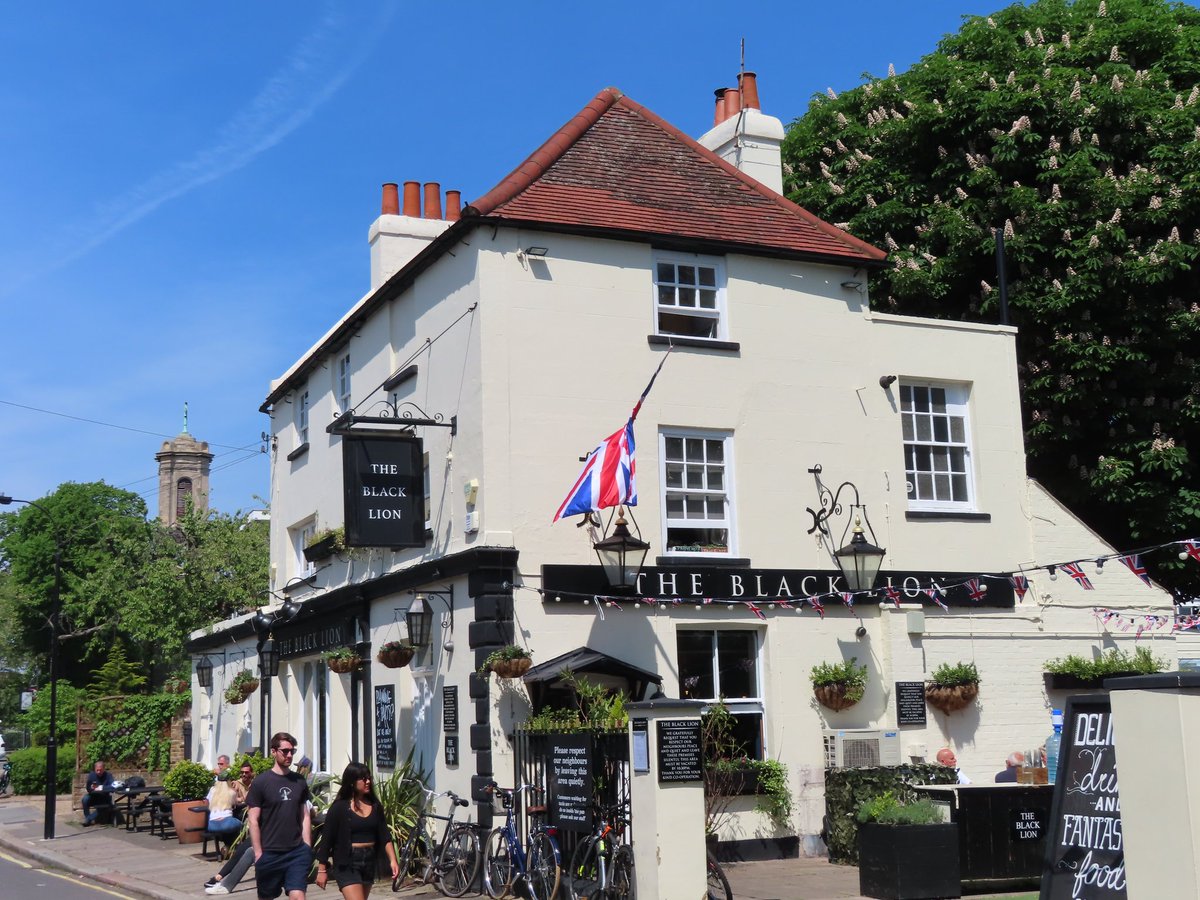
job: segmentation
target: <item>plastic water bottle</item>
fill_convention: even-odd
[[[1053,733],[1046,740],[1046,759],[1048,783],[1055,784],[1056,778],[1061,741],[1061,735],[1063,724],[1063,714],[1061,710],[1053,709],[1052,716]]]

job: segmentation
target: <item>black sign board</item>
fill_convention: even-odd
[[[897,681],[895,685],[895,692],[898,726],[913,725],[925,726],[927,722],[924,683],[920,681],[914,682],[903,682]]]
[[[368,437],[345,435],[343,439],[343,485],[345,497],[345,542],[347,546],[422,547],[425,543],[424,489],[422,443],[419,438],[402,436]]]
[[[551,735],[550,742],[549,792],[554,801],[554,820],[560,829],[588,832],[592,826],[592,810],[593,784],[591,762],[591,737],[587,735]]]
[[[456,733],[458,729],[458,686],[448,686],[443,688],[442,701],[443,731],[447,733]]]
[[[374,687],[375,707],[375,763],[380,768],[393,769],[396,765],[395,712],[395,685],[378,685]]]
[[[700,720],[664,720],[657,721],[658,782],[695,781],[702,780],[701,725]]]
[[[1041,838],[1044,828],[1044,810],[1030,809],[1017,809],[1012,811],[1011,834],[1014,841],[1035,841]]]
[[[1108,694],[1072,696],[1067,700],[1050,824],[1046,858],[1041,885],[1040,900],[1119,900],[1126,897],[1123,839],[1115,755],[1115,739],[1110,702]]]
[[[455,735],[446,735],[444,739],[445,743],[444,746],[445,750],[444,757],[447,766],[457,766],[459,763],[459,738]]]
[[[353,640],[353,620],[349,618],[334,621],[324,618],[315,622],[287,625],[277,628],[274,633],[277,648],[282,659],[289,659],[317,654],[322,651],[349,645]]]

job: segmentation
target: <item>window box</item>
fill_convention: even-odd
[[[1115,672],[1103,675],[1091,677],[1061,673],[1043,672],[1044,686],[1047,691],[1056,690],[1062,691],[1073,690],[1086,690],[1103,689],[1103,683],[1108,678],[1128,677],[1143,674],[1131,671],[1129,672]]]
[[[338,537],[331,534],[319,540],[303,549],[303,554],[306,560],[310,562],[315,562],[332,556],[338,550]]]

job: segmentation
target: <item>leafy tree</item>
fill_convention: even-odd
[[[143,689],[147,681],[141,666],[127,660],[126,653],[121,641],[117,639],[110,648],[106,661],[99,669],[93,670],[93,679],[87,687],[88,696],[95,698],[138,693]]]
[[[963,26],[904,74],[875,77],[838,97],[815,96],[804,116],[791,125],[784,149],[791,198],[890,252],[890,267],[870,276],[874,304],[883,310],[956,319],[997,321],[994,229],[1003,229],[1007,254],[1012,322],[1019,327],[1019,374],[1031,472],[1121,549],[1164,542],[1200,532],[1196,453],[1200,434],[1200,281],[1194,267],[1200,240],[1200,10],[1165,0],[1038,0],[984,17],[965,17]],[[1146,560],[1181,592],[1195,593],[1198,579],[1169,555]]]

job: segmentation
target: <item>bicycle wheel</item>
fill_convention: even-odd
[[[393,891],[398,891],[407,884],[411,884],[415,880],[421,878],[428,862],[428,844],[422,833],[423,821],[417,824],[410,832],[403,845],[398,856],[398,864],[399,874],[393,881],[392,887]]]
[[[549,834],[539,831],[531,834],[527,862],[527,871],[529,891],[531,900],[553,900],[557,893],[561,876],[560,854],[557,844]]]
[[[578,845],[573,855],[567,880],[567,889],[569,900],[600,900],[600,885],[601,880],[597,842],[594,837],[589,837]]]
[[[723,870],[711,851],[707,856],[707,868],[708,900],[733,900],[733,894],[728,880]]]
[[[479,871],[481,859],[479,838],[474,828],[466,823],[453,828],[448,835],[437,866],[439,890],[448,897],[460,897],[473,886]]]
[[[608,900],[636,900],[636,887],[634,877],[634,862],[632,849],[626,845],[617,848],[612,858],[608,875],[609,884],[607,894]]]
[[[488,896],[496,900],[505,897],[511,889],[513,878],[513,862],[505,831],[501,826],[491,831],[485,844],[483,877],[485,890]]]

